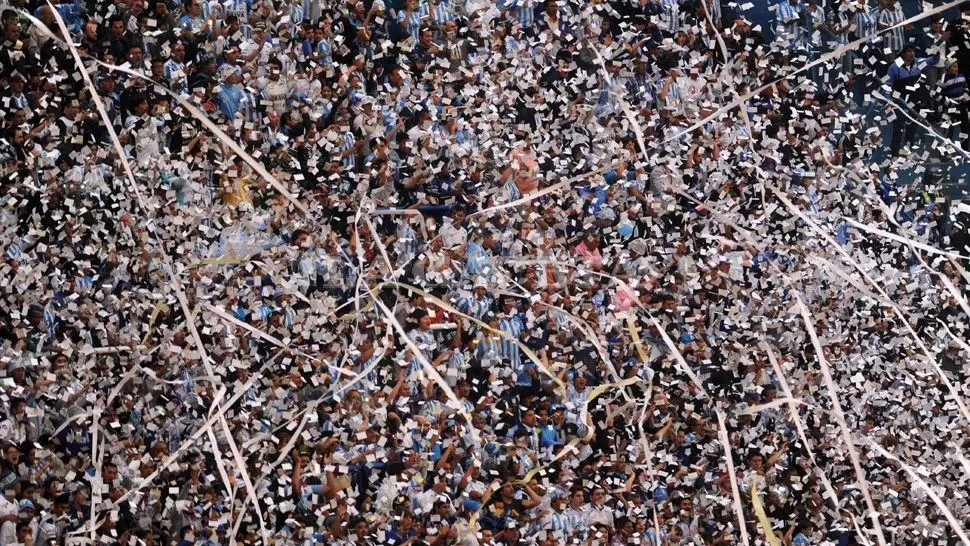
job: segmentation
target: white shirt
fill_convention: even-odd
[[[589,524],[596,524],[605,525],[612,528],[614,524],[614,519],[612,511],[608,508],[604,506],[597,507],[594,505],[590,507],[588,518],[589,517]]]
[[[274,54],[274,49],[269,39],[267,41],[263,47],[257,59],[257,76],[264,77],[266,73],[266,68],[269,62],[270,57]],[[239,44],[240,52],[240,57],[244,59],[250,55],[259,48],[259,44],[252,39],[248,39]]]
[[[12,544],[17,543],[16,530],[16,522],[4,522],[0,529],[0,544]],[[0,496],[0,517],[19,514],[19,505],[15,502],[8,500],[6,496]]]
[[[27,440],[26,427],[21,423],[17,423],[11,419],[8,419],[0,422],[0,439],[2,439],[19,445]]]
[[[450,248],[458,245],[462,245],[467,241],[468,237],[467,230],[463,227],[456,228],[452,222],[444,222],[439,232],[442,238],[443,248]]]
[[[145,166],[151,158],[159,155],[161,138],[158,129],[160,122],[154,118],[147,115],[140,117],[133,115],[128,117],[125,124],[126,131],[132,135],[135,147],[137,160],[141,166]],[[141,126],[136,128],[140,121],[144,121],[139,125]]]
[[[278,113],[284,113],[286,106],[287,96],[289,92],[286,82],[281,78],[275,81],[268,78],[261,80],[261,90],[264,95],[260,100],[270,101],[268,107]]]

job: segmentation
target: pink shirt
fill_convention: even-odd
[[[603,262],[602,256],[598,248],[589,249],[585,241],[575,248],[575,252],[584,258],[589,263],[598,267],[602,266]]]

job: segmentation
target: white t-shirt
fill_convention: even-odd
[[[27,440],[26,427],[21,423],[17,423],[9,418],[0,423],[0,439],[17,444],[21,444]]]
[[[456,228],[452,222],[444,222],[439,231],[442,239],[442,246],[447,249],[457,245],[461,245],[468,241],[468,231],[463,227]]]
[[[0,527],[0,544],[10,544],[17,543],[16,530],[16,521],[5,521]],[[19,512],[19,505],[15,502],[8,500],[6,496],[0,496],[0,517],[11,515],[17,515]]]
[[[138,164],[145,166],[151,158],[159,155],[160,151],[159,145],[161,138],[158,129],[160,122],[151,116],[144,116],[140,117],[132,115],[127,118],[125,125],[126,131],[131,133],[134,142]]]

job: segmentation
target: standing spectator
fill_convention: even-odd
[[[776,40],[785,45],[790,46],[796,46],[800,41],[800,36],[802,29],[802,7],[797,0],[780,0],[775,6],[776,28]]]
[[[905,43],[905,32],[902,23],[905,19],[903,11],[897,0],[886,0],[885,4],[878,13],[878,28],[881,33],[882,45],[882,53],[886,58],[890,58],[898,52],[902,51]]]
[[[171,88],[176,92],[188,94],[188,80],[185,63],[185,46],[180,40],[172,41],[171,48],[171,56],[164,64],[164,76],[167,82],[171,82]]]
[[[924,29],[918,33],[913,44],[917,49],[917,57],[926,57],[926,63],[922,72],[925,77],[927,87],[933,89],[946,69],[946,60],[949,56],[948,40],[950,35],[950,31],[944,31],[944,21],[939,18],[935,18],[931,21],[928,32]]]
[[[893,126],[891,149],[892,153],[898,153],[906,146],[915,139],[917,124],[910,118],[919,116],[918,111],[923,107],[925,95],[921,78],[921,72],[915,57],[915,47],[907,46],[901,53],[894,63],[890,65],[885,80],[893,99],[897,104],[896,120]]]
[[[871,13],[867,0],[858,0],[848,29],[849,33],[848,37],[849,41],[865,40],[864,44],[855,54],[852,58],[850,81],[852,85],[852,94],[857,105],[862,105],[865,100],[865,90],[873,80],[873,74],[879,66],[880,59],[884,57],[880,49],[877,45],[879,41],[878,34],[878,16]]]
[[[958,63],[954,61],[947,66],[946,71],[939,83],[940,87],[942,118],[950,122],[946,138],[953,139],[959,128],[959,139],[962,143],[961,147],[966,151],[970,145],[970,114],[968,114],[968,90],[966,78],[960,73]]]

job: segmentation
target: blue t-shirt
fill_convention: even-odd
[[[228,86],[220,85],[218,97],[219,111],[229,119],[234,119],[244,95],[241,89],[236,86]]]

